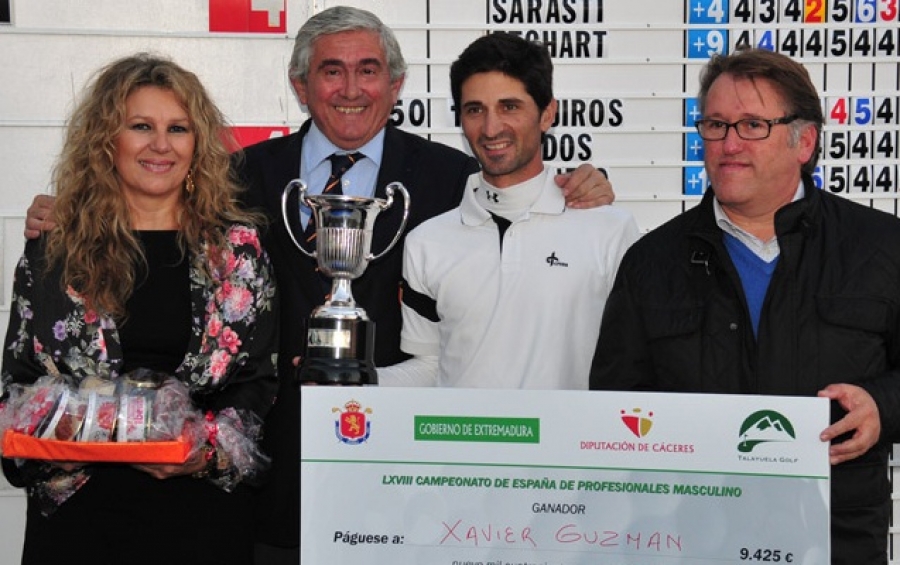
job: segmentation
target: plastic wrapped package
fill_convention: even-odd
[[[127,375],[115,382],[94,377],[83,380],[76,389],[65,376],[46,376],[31,385],[15,385],[11,388],[9,400],[0,412],[0,429],[3,433],[2,453],[5,457],[68,461],[142,463],[183,463],[196,447],[194,438],[184,438],[181,432],[187,420],[197,418],[184,384],[161,374],[142,370]],[[164,403],[157,408],[157,399]]]

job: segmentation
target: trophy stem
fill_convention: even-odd
[[[401,239],[409,214],[409,196],[402,184],[394,182],[385,187],[386,200],[334,194],[308,195],[304,181],[296,179],[287,184],[282,194],[282,218],[292,241],[303,254],[316,259],[320,273],[332,279],[330,295],[325,303],[314,309],[308,321],[303,359],[297,371],[299,383],[313,383],[333,385],[378,385],[377,373],[374,360],[375,340],[375,322],[369,319],[364,309],[357,306],[352,294],[351,281],[361,276],[369,262],[386,254]],[[392,240],[379,255],[372,255],[371,250],[374,222],[378,213],[391,206],[395,189],[400,192],[404,200],[402,220]],[[317,231],[316,249],[313,253],[305,249],[291,231],[292,214],[296,220],[297,208],[291,205],[289,195],[298,188],[300,200],[309,206],[314,214]]]
[[[332,287],[329,300],[327,301],[329,305],[333,306],[349,308],[354,308],[356,304],[351,291],[351,280],[343,277],[335,277],[332,282]]]

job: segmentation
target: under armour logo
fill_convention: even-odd
[[[550,267],[558,266],[559,267],[568,267],[568,264],[559,260],[555,254],[555,252],[552,252],[551,255],[546,258],[546,261]]]
[[[489,201],[496,203],[500,202],[499,201],[498,194],[499,193],[488,190],[485,190],[485,198]]]

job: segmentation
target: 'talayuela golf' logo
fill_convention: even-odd
[[[770,410],[761,410],[752,414],[745,419],[740,428],[738,450],[743,453],[750,453],[759,443],[774,442],[789,442],[794,440],[796,436],[791,422],[780,413]]]

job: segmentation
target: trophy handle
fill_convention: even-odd
[[[298,249],[310,258],[316,258],[316,252],[307,251],[296,238],[290,226],[288,211],[288,199],[291,191],[298,187],[299,191],[299,198],[300,202],[306,202],[307,186],[301,179],[294,179],[287,184],[282,194],[281,202],[282,214],[286,230],[290,238]]]
[[[394,191],[397,190],[402,194],[404,203],[403,216],[400,226],[392,240],[384,250],[370,259],[373,261],[380,258],[393,248],[398,241],[403,232],[407,223],[409,211],[410,199],[408,192],[404,185],[399,182],[392,182],[385,187],[386,197],[384,204],[379,205],[382,211],[390,207],[393,202]]]

